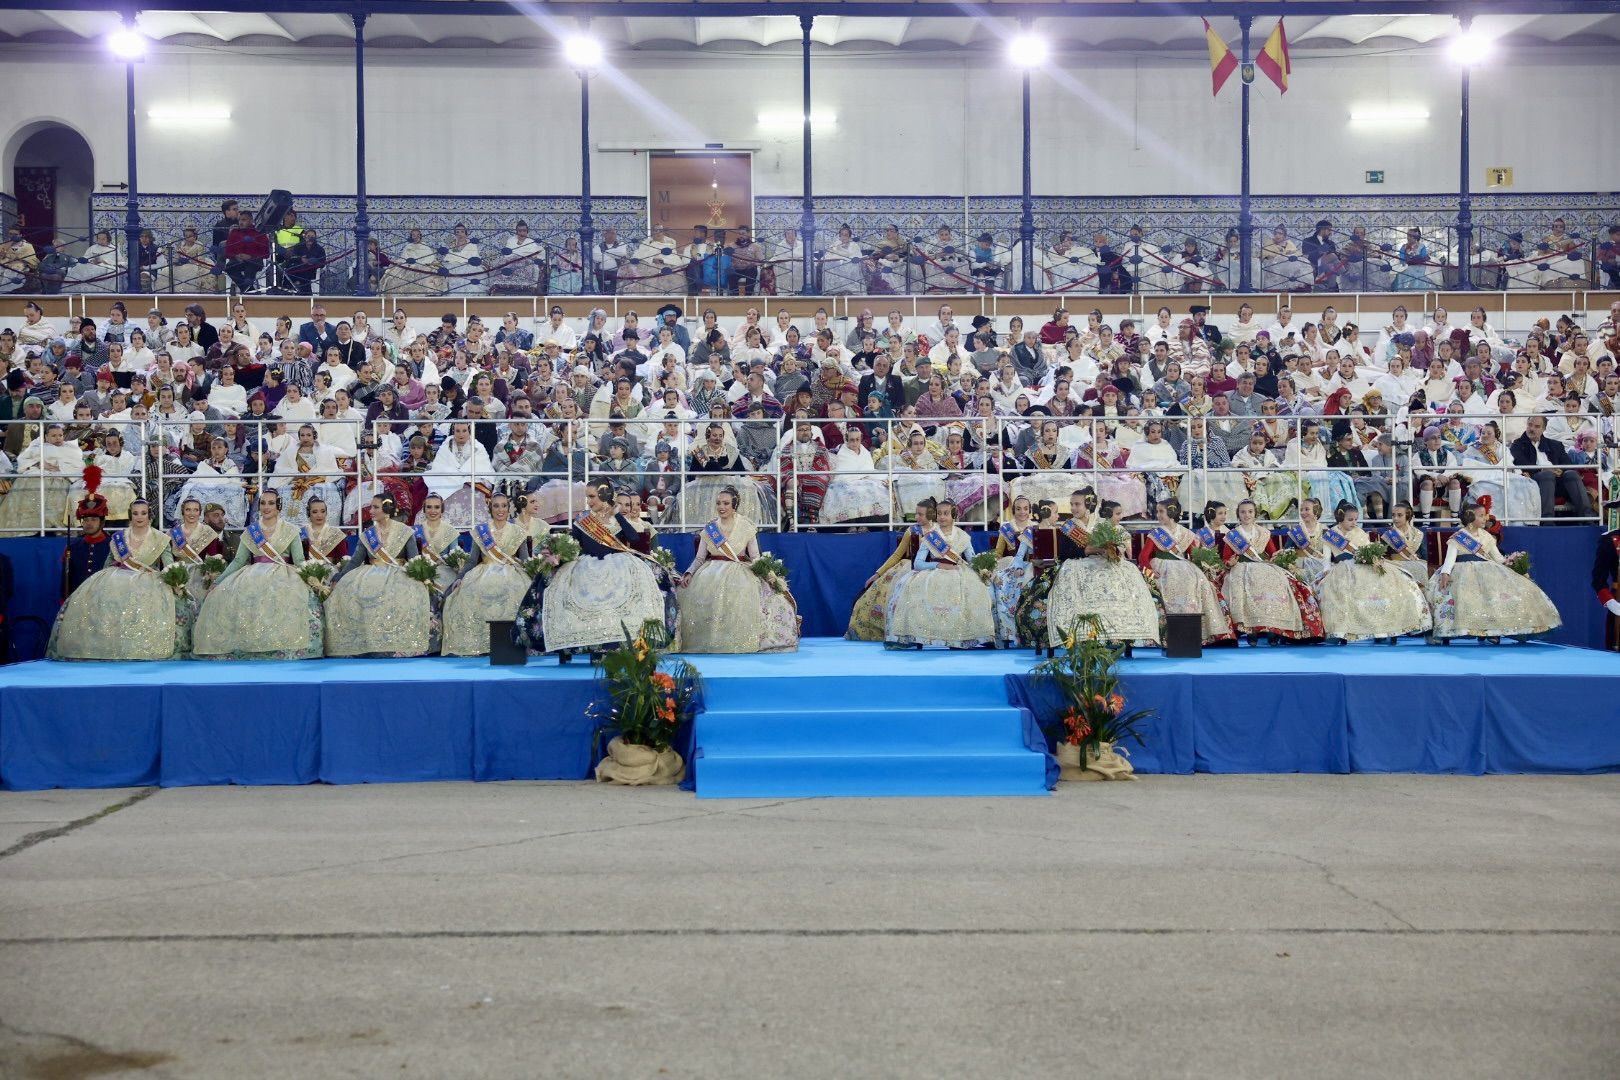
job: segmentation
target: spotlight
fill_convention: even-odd
[[[121,60],[130,61],[139,60],[144,57],[147,43],[144,35],[131,27],[124,27],[110,33],[106,39],[109,50]]]
[[[1451,40],[1449,48],[1452,61],[1463,66],[1475,66],[1482,63],[1489,58],[1494,49],[1494,42],[1490,37],[1476,29],[1470,28],[1464,30]]]
[[[603,61],[603,49],[601,43],[594,38],[582,35],[573,35],[564,41],[564,54],[570,65],[576,68],[587,69],[597,67]]]
[[[1049,50],[1045,40],[1031,33],[1024,33],[1016,36],[1010,41],[1008,48],[1008,57],[1015,66],[1030,68],[1040,66],[1047,58]]]

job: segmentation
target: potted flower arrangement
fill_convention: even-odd
[[[1063,701],[1044,728],[1054,741],[1064,780],[1135,780],[1134,769],[1119,744],[1130,738],[1143,745],[1138,726],[1153,713],[1149,710],[1126,711],[1117,669],[1125,648],[1103,640],[1101,620],[1094,614],[1079,619],[1056,653],[1033,668],[1032,675],[1053,680]]]
[[[976,554],[970,562],[970,567],[979,577],[982,582],[989,583],[997,567],[997,556],[992,552],[987,551]]]
[[[597,781],[627,785],[677,785],[685,776],[685,762],[670,745],[682,721],[694,714],[701,700],[701,678],[696,669],[684,661],[667,659],[670,637],[661,621],[648,619],[634,634],[626,627],[622,646],[601,655],[595,661],[607,701],[592,706],[591,715],[602,723],[598,733],[617,732],[607,745],[607,756],[594,768]]]

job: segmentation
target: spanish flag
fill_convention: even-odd
[[[1262,48],[1255,61],[1256,67],[1276,85],[1281,93],[1287,93],[1291,64],[1283,22],[1280,17],[1278,23]]]
[[[1213,30],[1206,17],[1203,21],[1212,72],[1213,95],[1217,95],[1225,82],[1238,67],[1238,62],[1224,42]]]

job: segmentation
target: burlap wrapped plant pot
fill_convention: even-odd
[[[608,743],[607,755],[595,768],[596,781],[632,786],[678,784],[684,779],[685,769],[681,755],[672,749],[659,752],[648,746],[624,743],[618,736]]]

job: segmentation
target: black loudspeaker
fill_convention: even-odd
[[[1165,646],[1165,655],[1170,658],[1200,658],[1202,654],[1202,614],[1167,614],[1167,638]]]
[[[293,207],[293,198],[289,192],[283,189],[272,189],[254,219],[254,228],[262,234],[271,234],[279,229],[287,211]]]
[[[514,643],[512,633],[514,622],[510,620],[493,620],[488,623],[490,635],[490,646],[489,657],[491,666],[525,666],[528,659],[527,649]]]

